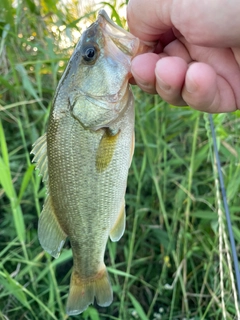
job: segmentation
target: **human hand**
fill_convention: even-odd
[[[160,0],[130,0],[127,9],[128,22],[131,33],[146,43],[155,43],[155,53],[145,53],[134,58],[132,62],[132,73],[136,84],[148,93],[157,93],[167,102],[177,106],[184,106],[188,105],[198,110],[213,113],[234,111],[240,108],[240,7],[237,0],[228,1],[224,0],[212,1],[184,0],[180,1]]]

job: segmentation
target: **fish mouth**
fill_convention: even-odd
[[[108,15],[104,9],[101,9],[98,14],[98,23],[103,31],[103,32],[107,34],[119,49],[124,53],[129,56],[131,56],[131,59],[135,57],[138,54],[149,51],[149,47],[148,47],[144,44],[136,37],[116,24],[110,19]]]

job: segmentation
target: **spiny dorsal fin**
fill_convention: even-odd
[[[62,229],[58,221],[54,212],[54,209],[51,202],[51,197],[52,196],[48,195],[45,201],[42,212],[40,216],[38,227],[38,235],[39,241],[43,249],[51,255],[56,258],[58,257],[66,239],[67,235]]]
[[[36,169],[39,169],[40,173],[43,177],[42,181],[47,181],[48,179],[48,164],[47,149],[46,132],[43,136],[39,137],[35,143],[33,144],[33,148],[31,152],[31,154],[33,154],[35,155],[32,161],[37,163],[36,165]]]
[[[96,156],[96,166],[97,172],[103,172],[109,165],[112,159],[120,131],[117,134],[113,135],[106,131],[102,137],[102,138],[98,147],[97,153]]]

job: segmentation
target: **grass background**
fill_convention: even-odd
[[[171,319],[237,319],[239,314],[224,218],[212,150],[212,142],[207,115],[185,108],[171,107],[158,97],[145,94],[134,86],[136,105],[136,147],[132,165],[130,169],[126,196],[127,212],[127,227],[123,238],[117,243],[108,243],[105,260],[111,277],[114,293],[114,302],[107,308],[89,307],[82,315],[71,318],[92,320],[105,319],[140,319],[144,320]],[[55,0],[38,1],[26,0],[19,1],[3,0],[0,5],[0,319],[36,319],[40,320],[67,319],[65,307],[72,264],[72,254],[67,243],[60,257],[55,260],[42,251],[37,238],[37,225],[45,195],[45,188],[32,163],[29,153],[35,140],[45,132],[50,106],[54,91],[78,37],[78,32],[85,28],[85,24],[95,20],[97,10],[101,7],[107,8],[116,22],[126,28],[126,22],[120,13],[124,4],[115,1],[103,2],[97,5],[79,8],[78,1],[68,1],[67,5]],[[240,159],[240,112],[235,113],[214,115],[219,150],[238,253],[240,249],[239,213],[240,209]]]

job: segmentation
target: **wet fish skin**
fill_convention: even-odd
[[[131,58],[144,49],[138,39],[114,24],[108,17],[104,11],[100,11],[97,21],[84,32],[57,87],[50,115],[47,133],[38,139],[34,145],[32,152],[35,156],[33,160],[47,184],[47,197],[40,217],[38,231],[39,240],[43,248],[54,257],[58,257],[67,237],[69,237],[73,253],[73,269],[67,306],[67,314],[74,315],[81,313],[94,301],[94,296],[99,306],[107,306],[111,304],[113,297],[112,290],[104,261],[104,254],[108,237],[113,241],[118,241],[124,232],[125,226],[125,204],[124,199],[128,172],[134,149],[134,109],[133,98],[129,85]]]

